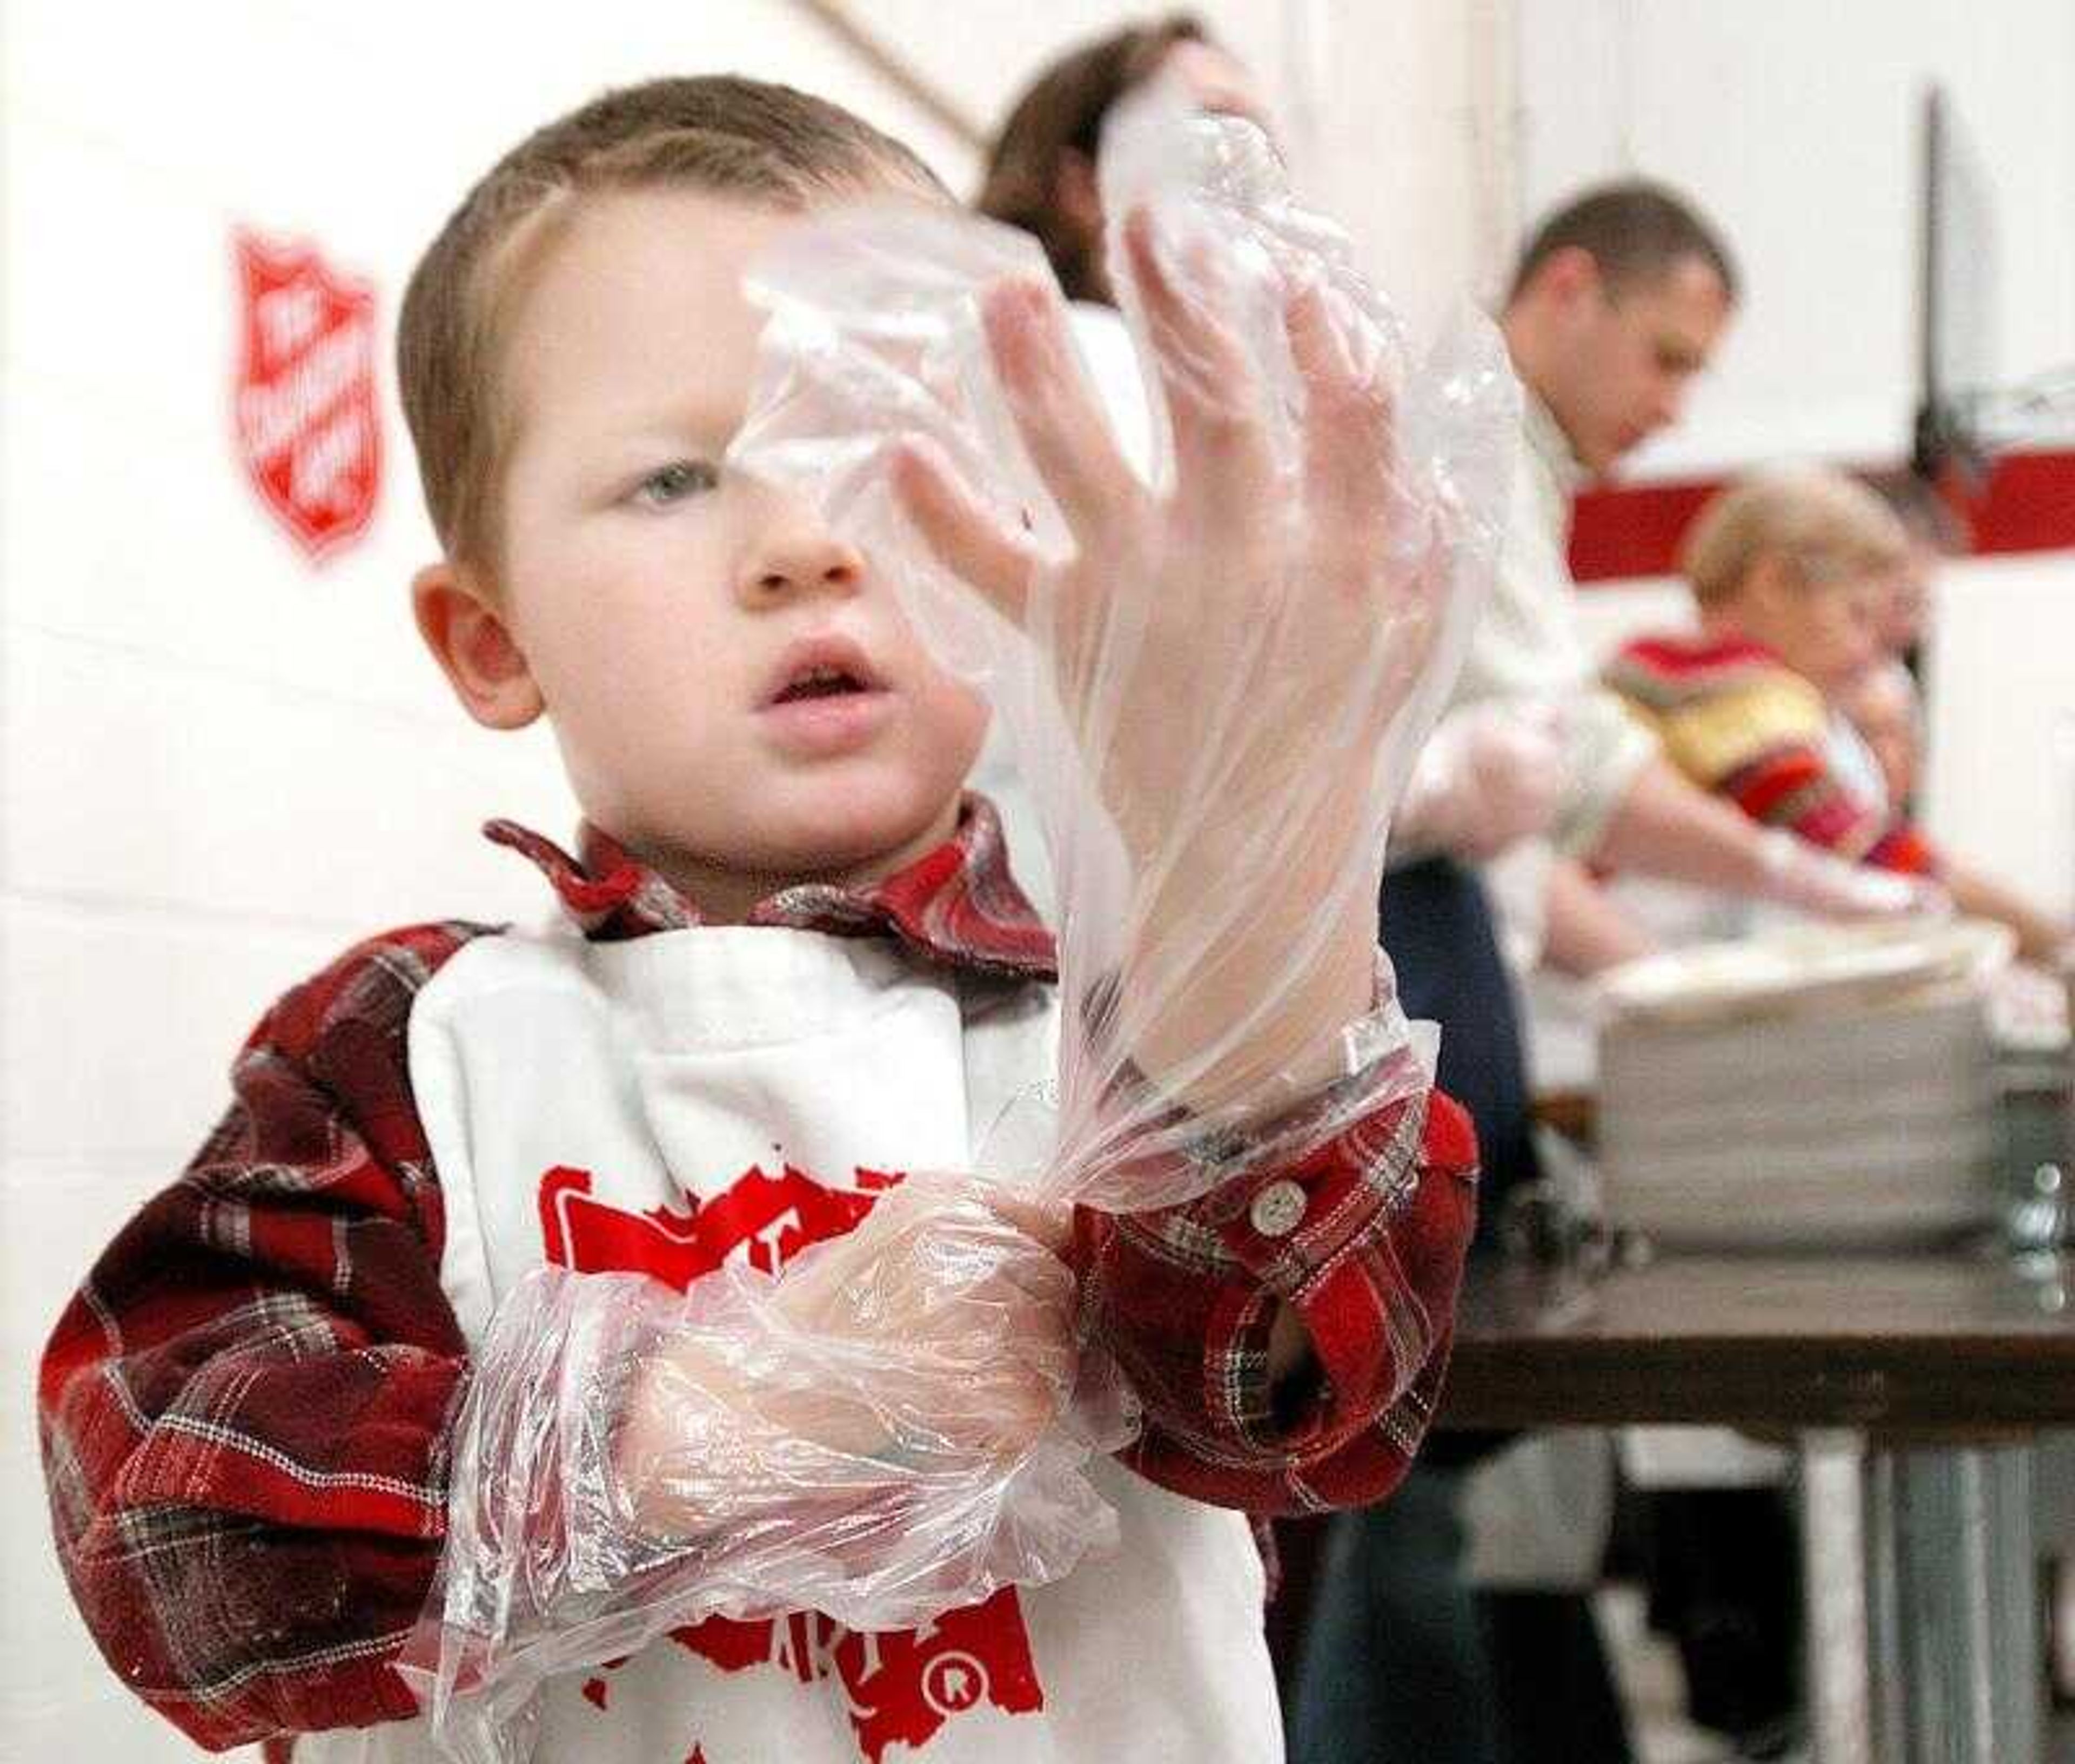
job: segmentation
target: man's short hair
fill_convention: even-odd
[[[1070,298],[1093,299],[1100,288],[1094,258],[1100,243],[1087,239],[1059,209],[1056,193],[1062,162],[1070,151],[1094,162],[1107,116],[1117,103],[1153,74],[1178,43],[1212,41],[1200,19],[1179,11],[1150,23],[1129,27],[1066,54],[1045,68],[1017,101],[992,145],[984,182],[974,204],[980,212],[1033,234],[1043,246],[1062,288]]]
[[[1721,235],[1691,203],[1664,185],[1640,179],[1597,186],[1570,201],[1541,222],[1522,253],[1507,299],[1517,298],[1546,263],[1558,252],[1573,248],[1584,251],[1594,259],[1609,293],[1616,297],[1659,281],[1685,259],[1698,259],[1715,273],[1733,304],[1739,296],[1739,276],[1733,259]]]
[[[1901,523],[1880,498],[1851,476],[1822,467],[1797,466],[1762,470],[1751,474],[1717,496],[1704,507],[1685,540],[1680,566],[1697,603],[1705,608],[1733,597],[1762,558],[1783,558],[1800,582],[1812,587],[1848,576],[1895,568],[1907,559],[1907,540]]]
[[[781,209],[802,209],[818,199],[900,184],[941,196],[942,186],[911,151],[838,106],[787,87],[729,76],[661,79],[609,92],[534,133],[506,155],[470,191],[416,265],[401,306],[397,342],[399,384],[433,525],[450,558],[491,565],[496,561],[499,478],[510,443],[511,410],[500,384],[504,331],[526,291],[586,195],[670,188],[701,189]]]

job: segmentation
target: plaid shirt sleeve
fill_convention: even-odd
[[[1451,1344],[1454,1304],[1475,1216],[1476,1148],[1468,1115],[1439,1091],[1384,1104],[1294,1157],[1240,1170],[1192,1203],[1135,1215],[1079,1211],[1075,1244],[1087,1331],[1115,1355],[1145,1408],[1145,1428],[1124,1460],[1150,1480],[1199,1500],[1270,1516],[1373,1502],[1390,1493],[1406,1473],[1435,1410]],[[1271,1383],[1268,1339],[1278,1302],[1293,1306],[1306,1327],[1320,1376],[1293,1392]]]
[[[105,1656],[124,1682],[201,1745],[217,1750],[283,1733],[410,1716],[416,1708],[389,1663],[424,1603],[444,1534],[447,1431],[466,1367],[463,1337],[440,1283],[441,1200],[409,1087],[404,1039],[413,997],[434,971],[483,926],[417,927],[366,942],[279,1002],[255,1031],[234,1066],[233,1105],[180,1180],[145,1206],[106,1249],[60,1320],[42,1362],[39,1397],[43,1451],[58,1550],[73,1594]]]

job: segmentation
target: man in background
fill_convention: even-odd
[[[1847,867],[1791,839],[1771,838],[1687,781],[1605,688],[1580,630],[1567,559],[1572,494],[1677,419],[1734,314],[1740,278],[1727,246],[1692,205],[1659,184],[1631,180],[1587,192],[1543,222],[1522,251],[1500,320],[1526,397],[1507,539],[1492,598],[1474,636],[1452,714],[1479,705],[1539,710],[1560,745],[1560,789],[1547,839],[1525,839],[1485,867],[1517,972],[1543,962],[1585,975],[1648,951],[1649,937],[1595,880],[1591,866],[1605,863],[1837,916],[1863,916],[1913,904],[1907,884],[1864,882]],[[1480,1509],[1506,1509],[1513,1562],[1506,1591],[1472,1592],[1464,1498],[1468,1469],[1503,1441],[1437,1435],[1394,1503],[1335,1520],[1293,1704],[1290,1729],[1295,1764],[1419,1758],[1425,1764],[1626,1758],[1625,1724],[1588,1596],[1605,1542],[1613,1493],[1603,1444],[1588,1435],[1536,1451],[1533,1476],[1510,1484],[1504,1458],[1481,1472]],[[1394,871],[1384,934],[1407,999],[1419,996],[1441,1023],[1443,1043],[1492,1045],[1493,1023],[1514,1020],[1502,981],[1463,963],[1460,935],[1403,935],[1406,891]],[[1508,1191],[1535,1174],[1522,1078],[1513,1130],[1488,1144],[1481,1238],[1488,1243]]]

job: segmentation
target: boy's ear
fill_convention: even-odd
[[[505,619],[467,572],[445,560],[419,571],[412,582],[414,615],[420,635],[469,714],[487,727],[508,730],[526,727],[542,714],[545,701]]]

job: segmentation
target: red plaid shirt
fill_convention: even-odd
[[[413,1716],[416,1705],[391,1663],[425,1600],[443,1541],[449,1429],[468,1370],[468,1349],[441,1283],[442,1197],[409,1083],[405,1044],[415,996],[456,950],[496,928],[453,922],[404,929],[364,942],[273,1006],[234,1064],[233,1105],[179,1181],[147,1205],[110,1244],[63,1315],[44,1354],[39,1392],[43,1455],[58,1547],[77,1601],[112,1667],[132,1688],[205,1747]],[[1473,1205],[1474,1148],[1466,1116],[1438,1092],[1376,1110],[1290,1162],[1257,1170],[1226,1144],[1234,1174],[1195,1203],[1128,1219],[1082,1212],[1075,1244],[1087,1318],[1136,1381],[1147,1423],[1126,1460],[1151,1480],[1198,1498],[1266,1514],[1373,1501],[1396,1486],[1434,1410]],[[895,938],[920,962],[1050,979],[1053,943],[1009,876],[993,812],[975,800],[951,842],[873,888],[798,886],[762,902],[752,921]],[[611,940],[697,924],[692,903],[603,836],[587,831],[581,863],[520,827],[495,822],[489,835],[532,858],[590,938]],[[1269,1387],[1267,1336],[1278,1300],[1300,1311],[1323,1373],[1295,1401]],[[1255,1228],[1253,1198],[1270,1181],[1300,1183],[1307,1200],[1298,1228],[1272,1236]]]

